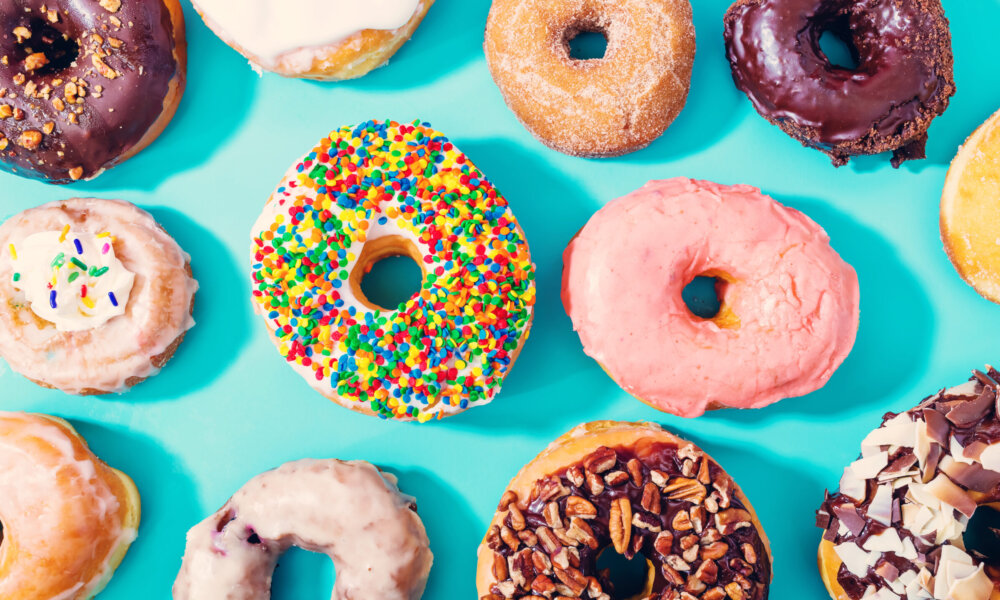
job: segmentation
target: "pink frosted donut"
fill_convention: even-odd
[[[846,357],[854,343],[859,319],[859,290],[856,272],[833,250],[823,229],[803,214],[782,205],[749,186],[731,186],[680,178],[654,182],[610,203],[595,214],[564,251],[563,302],[587,354],[595,359],[625,391],[659,410],[686,417],[697,417],[707,410],[724,407],[759,408],[784,398],[803,395],[822,387]],[[717,277],[721,309],[713,319],[701,319],[690,312],[682,298],[682,289],[698,275]]]

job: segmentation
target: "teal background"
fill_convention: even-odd
[[[33,386],[0,362],[0,407],[45,412],[70,418],[101,458],[132,475],[142,493],[144,516],[138,539],[101,599],[169,598],[188,528],[218,508],[249,477],[287,461],[307,457],[363,458],[399,474],[403,490],[416,496],[436,557],[426,599],[474,598],[475,550],[507,481],[551,440],[580,422],[598,419],[655,420],[702,445],[737,479],[760,513],[775,554],[773,598],[825,598],[813,557],[819,536],[812,513],[885,411],[906,409],[937,388],[964,380],[971,369],[996,359],[1000,309],[981,298],[958,278],[942,249],[937,222],[940,193],[946,170],[960,142],[1000,105],[1000,83],[994,62],[999,0],[944,0],[954,39],[958,95],[930,130],[929,158],[892,170],[886,156],[860,158],[836,170],[823,154],[803,148],[756,114],[733,85],[723,53],[722,17],[729,0],[694,0],[698,50],[688,105],[665,135],[645,150],[617,159],[585,160],[557,154],[534,140],[507,109],[486,68],[480,44],[489,4],[486,0],[438,0],[425,22],[389,65],[358,81],[328,85],[256,74],[187,8],[190,61],[188,90],[174,122],[160,139],[136,158],[91,182],[61,188],[0,174],[0,217],[73,194],[123,198],[149,209],[190,254],[200,286],[195,313],[198,324],[163,373],[121,397],[77,398]],[[508,197],[532,246],[540,286],[533,334],[497,401],[446,421],[419,426],[384,422],[344,410],[317,395],[283,362],[249,307],[249,228],[286,168],[332,128],[372,118],[425,119],[452,138]],[[823,390],[756,411],[719,411],[691,421],[663,415],[626,396],[583,352],[559,301],[561,252],[570,238],[601,205],[655,178],[681,176],[757,185],[780,201],[806,213],[828,230],[834,246],[858,271],[862,288],[861,326],[855,350]],[[278,569],[274,598],[310,600],[328,597],[334,571],[326,559],[295,550]]]

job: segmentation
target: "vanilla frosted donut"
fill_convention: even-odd
[[[494,400],[529,334],[535,298],[534,270],[527,242],[508,203],[481,171],[442,134],[426,124],[371,121],[334,131],[289,169],[253,227],[252,268],[253,302],[284,359],[317,391],[346,408],[387,419],[424,421],[448,417]],[[366,298],[359,283],[372,264],[388,256],[408,256],[421,266],[424,275],[420,290],[395,307],[379,307]]]
[[[826,232],[803,214],[780,204],[750,186],[727,186],[680,178],[649,182],[639,190],[609,203],[592,217],[564,252],[563,302],[587,354],[596,359],[626,391],[657,409],[691,418],[709,409],[724,407],[755,408],[814,391],[824,385],[853,347],[859,320],[859,290],[856,272],[831,248]],[[699,275],[718,277],[721,309],[713,319],[693,316],[681,298],[684,287]]]
[[[335,3],[324,0],[252,0],[234,3],[230,0],[194,0],[195,7],[210,28],[225,42],[240,52],[256,67],[285,76],[327,80],[340,80],[360,77],[386,62],[411,36],[435,0],[341,0]]]
[[[107,466],[92,453],[77,432],[64,420],[44,415],[0,411],[0,520],[3,524],[0,539],[0,598],[7,600],[88,600],[104,588],[135,538],[140,516],[140,499],[134,484],[128,476]]]
[[[173,354],[188,329],[195,324],[190,314],[197,283],[191,278],[189,257],[148,213],[131,204],[119,200],[73,199],[43,205],[16,215],[0,226],[0,355],[16,371],[40,385],[75,394],[120,393],[157,372]]]
[[[967,383],[935,393],[907,412],[885,415],[882,424],[863,439],[860,458],[846,467],[837,492],[827,496],[817,514],[817,525],[825,530],[819,551],[820,572],[831,597],[838,600],[995,600],[1000,597],[1000,579],[994,563],[967,549],[962,537],[974,513],[986,504],[991,510],[1000,497],[1000,415],[997,411],[1000,373],[989,367],[985,373],[977,370]]]
[[[433,559],[423,524],[416,513],[415,500],[398,492],[396,478],[363,461],[299,460],[252,478],[219,511],[189,531],[182,567],[173,588],[173,600],[266,600],[270,598],[271,578],[280,556],[292,546],[330,555],[337,573],[333,600],[417,600],[422,595]]]

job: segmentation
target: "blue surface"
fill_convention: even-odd
[[[0,174],[0,217],[71,194],[119,197],[149,208],[190,254],[202,288],[197,297],[197,325],[163,373],[122,397],[77,399],[33,386],[0,363],[1,406],[68,416],[103,459],[132,475],[142,492],[144,517],[138,539],[101,600],[167,597],[182,556],[185,530],[218,508],[250,476],[289,460],[305,457],[363,458],[398,472],[403,490],[416,495],[437,557],[426,596],[429,600],[472,598],[477,545],[508,479],[550,441],[579,422],[597,419],[646,419],[660,422],[702,445],[732,473],[757,507],[773,545],[775,564],[774,599],[826,597],[815,568],[813,512],[884,411],[905,409],[940,386],[963,380],[971,368],[996,360],[1000,311],[962,283],[942,251],[937,224],[939,197],[946,169],[960,142],[1000,104],[994,35],[1000,12],[998,0],[945,0],[954,38],[958,94],[930,131],[929,158],[892,170],[886,156],[858,159],[838,170],[821,153],[805,149],[759,117],[732,84],[723,52],[721,22],[729,0],[695,0],[698,53],[688,106],[667,133],[646,150],[618,159],[596,161],[566,157],[541,146],[515,121],[488,74],[480,45],[489,2],[482,0],[438,0],[423,26],[388,66],[355,83],[321,84],[256,75],[189,10],[190,78],[187,94],[173,124],[151,148],[93,182],[60,188]],[[539,301],[533,334],[497,401],[447,421],[423,426],[388,423],[349,412],[319,397],[284,364],[249,307],[249,228],[287,166],[332,128],[372,118],[427,119],[464,149],[509,198],[528,236],[538,268]],[[827,229],[837,250],[858,269],[862,287],[862,321],[855,350],[825,389],[752,412],[720,411],[692,421],[665,416],[626,396],[583,352],[558,299],[562,249],[600,205],[653,179],[680,175],[758,185],[780,201],[806,212]],[[328,598],[334,570],[323,560],[298,550],[281,564],[275,599]]]

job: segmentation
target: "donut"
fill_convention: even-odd
[[[0,169],[22,176],[60,184],[91,179],[138,153],[156,139],[172,119],[183,94],[186,78],[186,45],[183,15],[179,0],[0,0]]]
[[[806,216],[761,194],[756,188],[677,178],[652,182],[600,209],[564,250],[562,301],[582,342],[584,352],[596,360],[625,391],[658,410],[686,417],[697,417],[706,410],[725,407],[760,408],[784,398],[803,395],[822,387],[852,349],[859,320],[859,291],[856,273],[830,246],[826,232]],[[682,289],[697,276],[716,277],[721,308],[715,318],[703,319],[692,314],[682,300]]]
[[[82,437],[64,420],[46,415],[15,412],[0,412],[0,516],[3,530],[0,536],[0,596],[6,600],[88,600],[104,588],[123,559],[136,534],[140,519],[140,498],[134,483],[127,475],[108,466],[93,454]]]
[[[959,150],[948,171],[940,208],[940,229],[946,252],[961,277],[981,295],[992,302],[1000,303],[1000,249],[996,244],[998,221],[997,215],[1000,210],[1000,112],[997,112],[975,131]]]
[[[489,69],[508,106],[533,136],[548,146],[565,154],[587,157],[617,156],[644,148],[663,133],[684,107],[689,89],[695,51],[695,33],[689,0],[493,0],[487,23],[484,48]],[[570,57],[569,42],[581,32],[598,32],[607,38],[606,54],[600,59],[577,60]]]
[[[904,413],[886,413],[881,425],[862,440],[860,457],[845,468],[837,493],[828,494],[817,513],[817,525],[824,530],[818,558],[822,578],[833,600],[908,600],[925,599],[984,600],[1000,598],[1000,570],[975,551],[967,551],[962,538],[969,521],[981,506],[996,503],[1000,483],[1000,420],[997,403],[1000,374],[989,366],[985,372],[976,370],[968,382],[936,393]]]
[[[506,200],[461,151],[427,124],[371,121],[333,131],[288,171],[254,226],[251,271],[254,306],[286,361],[320,393],[347,408],[386,419],[420,421],[443,418],[492,401],[517,357],[530,329],[535,297],[534,269],[525,237]],[[369,301],[360,288],[361,279],[376,261],[396,255],[411,257],[423,270],[421,289],[396,307],[380,307]]]
[[[606,572],[597,571],[596,563],[603,552],[616,552],[630,558],[640,554],[647,560],[647,575],[643,591],[636,598],[663,600],[763,600],[768,597],[772,559],[768,540],[752,506],[733,479],[703,450],[653,424],[601,421],[580,425],[559,438],[515,475],[504,494],[478,551],[477,594],[481,600],[556,598],[586,598],[604,600],[617,597]]]
[[[173,600],[269,600],[272,574],[282,554],[293,546],[328,555],[335,564],[336,580],[332,598],[359,600],[419,600],[424,590],[433,559],[425,529],[417,514],[415,499],[399,493],[396,477],[364,461],[314,460],[308,459],[289,463],[250,479],[221,509],[188,531],[183,563],[173,587]]]
[[[341,0],[332,4],[327,0],[284,0],[278,3],[267,0],[253,0],[235,3],[230,0],[194,0],[194,6],[209,28],[226,43],[248,59],[255,69],[273,72],[286,77],[322,80],[341,80],[358,78],[385,64],[412,35],[435,0]]]
[[[197,283],[191,276],[190,258],[147,212],[125,201],[79,198],[53,202],[19,213],[0,225],[0,355],[13,369],[39,385],[78,395],[121,393],[158,372],[172,356],[194,322],[191,316]]]
[[[938,0],[736,0],[725,15],[725,39],[727,54],[736,86],[745,93],[760,114],[804,145],[827,153],[836,167],[846,164],[852,156],[893,152],[891,163],[895,168],[908,159],[924,159],[927,131],[933,119],[944,112],[955,89],[949,23]],[[831,33],[849,46],[857,65],[854,69],[833,64],[820,47],[822,34]]]

